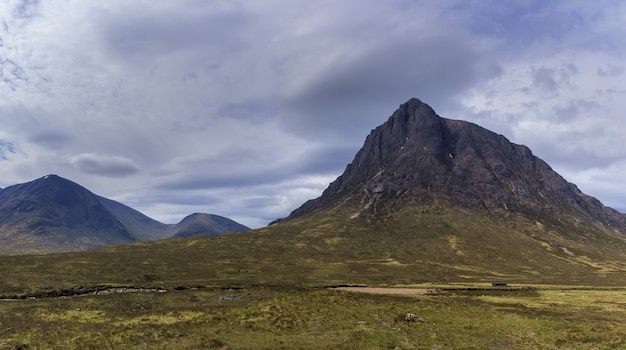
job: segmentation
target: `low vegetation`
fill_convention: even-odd
[[[597,349],[624,348],[626,336],[626,290],[596,290],[550,289],[502,292],[457,290],[417,296],[375,295],[320,289],[247,287],[243,289],[200,289],[159,293],[132,293],[10,301],[2,301],[0,305],[0,348],[13,349],[242,349],[478,349]],[[424,321],[406,322],[401,316],[407,313],[417,314]]]
[[[247,233],[149,242],[76,253],[23,256],[1,256],[0,300],[0,349],[330,349],[609,349],[626,347],[626,277],[618,244],[600,253],[556,232],[548,221],[539,224],[515,216],[502,221],[435,207],[406,209],[412,213],[385,217],[368,225],[366,216],[343,221],[352,214],[351,210],[306,221],[296,220]],[[425,288],[439,291],[423,295],[371,295],[328,289],[329,285],[353,285]],[[408,322],[403,315],[412,313],[423,321]],[[508,287],[490,287],[493,281],[506,282]],[[72,297],[67,291],[89,291]]]

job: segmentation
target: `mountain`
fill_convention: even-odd
[[[98,197],[77,184],[54,175],[49,175],[28,183],[8,187],[0,191],[0,240],[3,253],[22,252],[35,252],[39,249],[46,251],[75,250],[108,245],[127,243],[135,241],[132,235],[100,202]]]
[[[268,231],[292,232],[299,237],[315,232],[319,239],[326,239],[348,245],[352,251],[340,253],[337,246],[325,248],[359,261],[388,261],[409,266],[428,275],[440,270],[439,278],[467,278],[477,274],[497,276],[559,275],[578,276],[601,275],[606,278],[626,269],[626,216],[604,205],[598,200],[581,192],[574,184],[568,182],[525,146],[511,143],[503,136],[466,121],[441,118],[428,105],[415,98],[400,106],[387,121],[368,135],[363,146],[341,176],[331,183],[319,198],[308,201],[289,215],[270,224]]]
[[[128,230],[133,233],[133,238],[138,241],[143,241],[156,240],[168,238],[171,236],[172,226],[157,221],[145,215],[138,211],[118,202],[108,199],[104,197],[98,196],[98,199],[103,206]]]
[[[568,214],[566,220],[576,222],[581,218],[595,222],[606,227],[626,233],[626,216],[604,205],[598,200],[581,192],[575,185],[566,181],[546,163],[534,155],[528,147],[511,143],[503,136],[466,121],[447,119],[438,116],[431,107],[417,99],[411,99],[400,107],[385,123],[372,131],[352,162],[341,176],[329,186],[319,198],[310,201],[294,211],[287,219],[302,216],[319,209],[356,199],[365,204],[362,209],[370,209],[373,217],[381,206],[433,203],[438,199],[469,207],[480,207],[493,214],[517,212],[533,215],[553,215]]]
[[[71,181],[55,175],[47,175],[39,179],[0,190],[0,254],[15,254],[42,253],[83,250],[113,245],[168,238],[184,235],[215,235],[230,232],[242,232],[250,229],[229,219],[210,214],[197,214],[187,218],[175,225],[164,224],[150,218],[137,211],[122,204],[94,194],[85,188]]]
[[[185,238],[199,236],[214,236],[232,232],[243,232],[249,230],[249,228],[230,219],[221,216],[201,213],[195,213],[186,217],[179,223],[174,226],[173,234],[172,237],[181,238]]]

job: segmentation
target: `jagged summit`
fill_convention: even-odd
[[[472,123],[460,120],[445,119],[437,115],[431,107],[414,98],[401,105],[385,123],[373,130],[367,137],[363,146],[341,176],[331,183],[319,198],[307,202],[282,221],[306,215],[321,209],[340,205],[349,201],[360,201],[364,211],[375,217],[377,208],[410,205],[427,204],[439,200],[456,205],[483,208],[494,214],[506,212],[539,213],[574,213],[578,216],[604,224],[626,233],[625,216],[603,205],[595,198],[585,195],[573,184],[566,181],[542,160],[535,156],[528,147],[511,143],[508,139]]]

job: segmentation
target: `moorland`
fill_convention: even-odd
[[[367,230],[357,223],[341,232],[334,231],[333,218],[326,217],[309,226],[297,221],[244,233],[139,243],[73,253],[0,257],[3,268],[0,283],[0,348],[9,349],[357,349],[606,349],[626,347],[626,290],[621,271],[615,266],[591,266],[583,262],[564,262],[563,270],[545,269],[551,260],[538,260],[534,267],[480,260],[470,252],[485,243],[477,240],[450,242],[455,232],[448,227],[447,235],[432,235],[420,240],[407,240],[399,229],[384,235],[383,230],[393,228],[390,223]],[[400,288],[427,288],[436,292],[417,295],[375,295],[328,289],[337,285],[370,286]],[[424,214],[424,232],[446,230],[435,218],[446,214]],[[460,252],[475,260],[474,264],[457,263],[452,260]],[[421,317],[422,322],[407,322],[401,318],[409,312]],[[496,227],[496,222],[484,221],[482,227],[502,232],[507,227]],[[392,254],[370,249],[372,244],[396,250]],[[506,281],[507,287],[491,287],[492,281]],[[72,290],[89,289],[90,293],[72,296]],[[514,254],[518,247],[505,248],[504,254]]]

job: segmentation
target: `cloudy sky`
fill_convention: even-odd
[[[401,103],[414,96],[431,105],[443,117],[472,121],[527,146],[570,181],[608,205],[626,212],[626,2],[619,0],[342,0],[106,0],[0,0],[0,187],[26,182],[53,172],[79,183],[96,193],[125,203],[160,221],[173,223],[196,211],[224,215],[252,227],[263,226],[318,195],[350,162],[371,129],[383,123]]]

